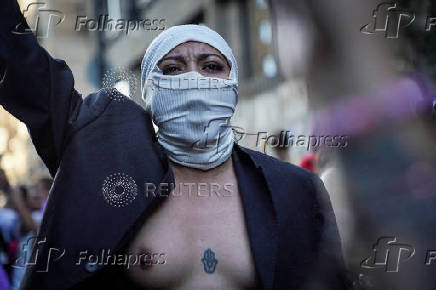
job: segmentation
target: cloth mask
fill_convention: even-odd
[[[158,141],[166,150],[171,161],[185,166],[207,170],[220,165],[230,157],[234,142],[234,136],[230,123],[238,98],[238,68],[236,60],[231,49],[227,43],[218,33],[203,25],[180,25],[171,27],[158,35],[152,42],[147,49],[141,64],[141,75],[142,97],[145,102],[145,108],[152,116],[154,122],[158,128]],[[161,58],[178,45],[189,41],[195,41],[209,44],[223,54],[229,62],[231,67],[228,79],[223,79],[203,77],[198,72],[190,72],[173,76],[163,75],[157,64]]]
[[[163,75],[160,70],[155,70],[152,74],[146,85],[147,94],[152,96],[151,106],[152,118],[158,129],[158,141],[166,150],[170,159],[174,162],[188,167],[206,170],[219,166],[229,158],[232,152],[234,140],[234,136],[230,121],[237,103],[237,84],[234,80],[206,77],[196,72],[189,72],[177,75]]]

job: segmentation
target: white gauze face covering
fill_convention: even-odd
[[[161,33],[149,46],[142,62],[142,75],[141,79],[142,89],[142,96],[146,103],[146,110],[151,113],[154,122],[158,128],[158,142],[167,150],[170,160],[184,166],[206,170],[219,166],[229,158],[232,152],[234,141],[234,136],[230,124],[237,102],[237,65],[231,49],[222,37],[214,31],[204,26],[194,25],[182,25],[173,27]],[[231,64],[231,70],[228,79],[205,77],[196,72],[189,72],[177,75],[163,75],[157,64],[160,59],[176,46],[187,41],[196,41],[206,43],[220,51]]]

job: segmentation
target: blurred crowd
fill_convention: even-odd
[[[29,186],[20,184],[13,186],[10,184],[4,170],[0,169],[0,193],[4,198],[5,202],[3,207],[0,210],[0,289],[18,289],[21,281],[24,275],[26,265],[30,262],[30,248],[32,244],[33,237],[35,237],[42,218],[52,181],[51,177],[41,176],[36,178],[35,182]]]

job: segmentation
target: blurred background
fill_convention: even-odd
[[[425,265],[429,251],[436,250],[436,163],[434,82],[436,75],[436,27],[431,32],[431,16],[436,17],[436,6],[431,0],[386,2],[337,0],[327,3],[293,0],[122,0],[65,0],[36,2],[20,0],[20,6],[40,43],[55,58],[64,59],[74,73],[76,90],[85,96],[103,87],[114,87],[143,106],[140,84],[140,63],[148,45],[163,29],[180,24],[205,24],[220,33],[232,48],[239,65],[239,101],[233,121],[238,142],[242,145],[263,152],[317,173],[321,176],[330,194],[343,244],[344,255],[355,289],[436,289],[433,275],[436,271],[436,265]],[[49,188],[48,172],[33,147],[25,126],[0,107],[0,166],[4,171],[3,179],[14,187],[15,196],[21,196],[21,205],[11,205],[3,186],[0,190],[0,207],[15,209],[16,215],[0,210],[0,221],[5,229],[17,227],[16,220],[20,221],[21,233],[13,236],[19,240],[36,229],[40,217],[26,217],[26,213],[41,210]],[[115,20],[149,19],[150,29],[115,30],[97,24],[105,18]],[[396,255],[388,240],[394,246],[406,249],[397,253],[397,261],[409,260],[401,271],[388,271],[389,253]],[[332,137],[338,146],[321,145],[320,136]],[[19,255],[16,248],[2,258],[3,262]],[[22,191],[28,189],[32,196],[41,198],[32,203]],[[5,247],[10,249],[11,235],[6,234]]]

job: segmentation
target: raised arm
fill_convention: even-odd
[[[25,123],[38,153],[53,176],[55,175],[61,159],[64,144],[69,128],[69,124],[76,110],[82,102],[82,98],[74,89],[74,80],[71,71],[64,61],[54,59],[40,46],[32,33],[25,33],[28,26],[20,10],[16,0],[0,0],[0,105],[21,121]],[[17,34],[17,27],[22,32]]]

